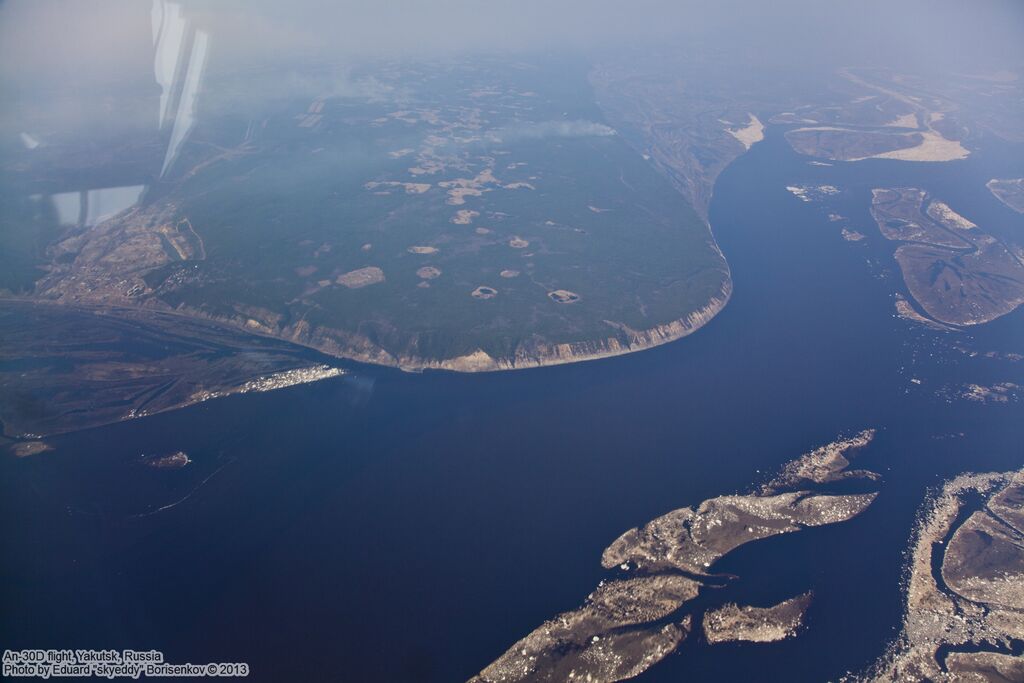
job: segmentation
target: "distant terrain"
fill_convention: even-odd
[[[706,218],[716,178],[729,164],[764,137],[764,127],[757,112],[771,111],[798,101],[803,89],[792,80],[774,79],[770,89],[744,69],[728,61],[712,64],[698,62],[685,52],[660,52],[652,55],[617,55],[598,61],[588,75],[597,101],[608,121],[654,168],[658,169],[689,202],[702,217]]]
[[[1021,84],[1015,77],[994,78],[961,75],[939,78],[884,69],[863,69],[845,68],[837,71],[829,82],[830,94],[823,102],[807,103],[772,117],[772,123],[799,125],[786,132],[786,138],[796,151],[809,156],[836,161],[859,161],[867,159],[886,159],[923,162],[946,162],[967,158],[970,154],[969,140],[987,132],[1014,144],[1024,140],[1024,125],[1020,109]]]

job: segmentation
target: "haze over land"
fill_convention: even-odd
[[[833,59],[838,63],[879,64],[940,68],[985,65],[996,54],[1009,65],[1024,59],[1019,35],[1024,28],[1024,9],[1015,0],[986,0],[972,4],[948,0],[912,0],[895,4],[880,0],[825,4],[811,0],[788,0],[771,4],[734,0],[714,2],[642,0],[627,4],[611,0],[503,1],[489,3],[485,13],[472,0],[448,0],[426,3],[404,0],[389,3],[310,0],[284,4],[273,0],[187,1],[180,3],[189,17],[215,38],[211,47],[219,60],[238,68],[285,59],[380,57],[443,57],[467,52],[490,53],[597,50],[662,41],[721,42],[764,63],[807,63],[808,57]],[[0,75],[5,83],[23,86],[63,83],[113,82],[131,74],[133,64],[150,62],[152,45],[148,35],[134,31],[135,21],[150,22],[150,4],[119,0],[67,4],[56,0],[20,0],[4,3],[0,11]]]

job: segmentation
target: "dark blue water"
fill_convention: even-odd
[[[639,680],[822,680],[864,667],[881,653],[899,623],[902,561],[916,511],[930,487],[963,470],[1002,470],[1024,466],[1022,404],[984,405],[945,399],[936,392],[957,382],[1024,381],[1024,364],[967,357],[953,346],[1024,352],[1024,310],[969,334],[948,335],[912,327],[893,316],[893,293],[904,290],[891,251],[867,214],[872,186],[922,186],[994,234],[1024,229],[1024,221],[990,196],[983,183],[994,176],[1024,175],[1024,153],[992,146],[964,162],[932,165],[877,161],[818,168],[790,152],[776,129],[724,173],[716,187],[710,220],[734,273],[735,297],[704,330],[677,343],[617,359],[494,375],[408,374],[356,365],[349,377],[267,394],[228,398],[178,412],[53,439],[55,453],[1,464],[2,532],[0,642],[5,647],[160,648],[170,661],[247,661],[257,680],[460,681],[475,673],[545,619],[578,605],[603,577],[599,554],[621,531],[678,507],[747,488],[792,458],[841,434],[876,426],[880,434],[857,464],[885,474],[877,502],[855,521],[746,545],[715,567],[739,576],[720,598],[767,604],[813,588],[817,595],[803,636],[778,645],[704,645],[697,636]],[[195,463],[182,471],[156,471],[137,466],[138,454],[186,449]],[[825,204],[803,204],[785,190],[786,184],[835,184],[845,191]],[[845,243],[825,215],[835,210],[869,238],[866,244]]]

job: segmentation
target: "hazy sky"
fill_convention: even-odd
[[[1024,62],[1024,3],[1019,0],[722,0],[707,3],[690,0],[371,0],[182,0],[186,16],[209,31],[216,62],[224,67],[310,56],[352,58],[364,55],[438,55],[469,51],[599,50],[620,45],[642,45],[654,42],[712,39],[755,57],[803,59],[818,56],[850,61],[882,58],[955,64]],[[0,4],[0,76],[5,84],[116,79],[132,73],[133,63],[151,61],[150,3],[143,0],[9,0]]]
[[[464,53],[569,52],[596,58],[622,47],[656,50],[663,44],[685,46],[695,42],[715,48],[738,64],[774,65],[800,75],[802,66],[887,64],[899,68],[930,68],[975,73],[1024,66],[1024,0],[611,0],[179,0],[181,16],[208,36],[204,81],[219,83],[203,97],[203,106],[248,110],[295,93],[364,94],[374,83],[350,79],[347,68],[365,57],[448,57]],[[176,56],[154,59],[153,0],[0,0],[0,132],[102,130],[118,136],[125,127],[150,128],[157,117],[150,99],[166,98],[168,90],[157,85],[162,62],[173,76]],[[276,65],[288,68],[260,80],[218,78],[242,68]],[[310,58],[339,64],[341,68],[314,73],[304,68]]]

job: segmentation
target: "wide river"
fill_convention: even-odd
[[[817,166],[791,152],[777,127],[725,172],[716,186],[710,221],[733,272],[735,294],[723,313],[692,337],[642,353],[568,366],[487,375],[415,374],[355,365],[348,376],[276,392],[234,397],[163,415],[54,438],[55,452],[32,458],[0,460],[2,522],[0,643],[6,648],[156,648],[172,662],[248,661],[256,680],[463,681],[544,620],[578,605],[607,573],[598,564],[602,549],[625,529],[712,496],[746,490],[790,459],[839,436],[875,426],[879,436],[855,464],[884,474],[876,504],[851,522],[748,544],[715,567],[739,577],[713,597],[765,605],[814,589],[806,630],[798,638],[774,645],[705,645],[697,635],[639,680],[827,680],[869,665],[897,632],[904,551],[928,488],[961,471],[1004,470],[1024,466],[1024,404],[979,404],[949,396],[963,383],[1024,382],[1024,363],[969,356],[956,348],[1024,353],[1024,309],[968,334],[933,332],[894,317],[893,294],[904,289],[891,252],[868,214],[872,186],[921,186],[995,235],[1024,230],[1024,220],[994,199],[983,186],[989,178],[1024,176],[1024,152],[989,145],[966,161],[932,165],[885,161]],[[182,449],[195,461],[180,471],[139,467],[140,453],[167,453]],[[828,183],[843,191],[821,203],[803,203],[784,187]],[[837,212],[869,239],[845,243],[827,213]]]

